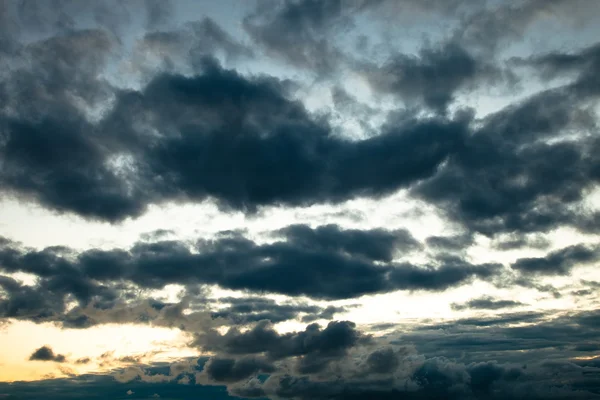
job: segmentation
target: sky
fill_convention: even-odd
[[[0,399],[204,399],[343,400],[434,399],[465,400],[600,399],[600,161],[600,25],[600,4],[589,0],[261,0],[246,1],[136,0],[0,0]]]

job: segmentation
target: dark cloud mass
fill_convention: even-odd
[[[29,358],[30,361],[52,361],[56,362],[61,363],[65,362],[66,358],[63,354],[55,354],[51,348],[47,346],[43,346],[33,352]]]
[[[5,127],[2,151],[5,161],[1,179],[4,189],[20,195],[29,195],[50,208],[74,212],[87,217],[114,221],[141,214],[148,204],[170,200],[201,200],[215,197],[223,206],[252,211],[258,206],[274,204],[306,205],[318,202],[337,202],[361,195],[379,196],[431,175],[436,168],[461,141],[467,130],[464,122],[435,119],[405,123],[366,141],[352,142],[331,136],[328,125],[313,120],[301,104],[284,98],[282,83],[270,78],[246,79],[235,72],[222,69],[212,61],[205,61],[203,74],[189,78],[179,75],[160,75],[153,79],[142,92],[118,92],[115,107],[99,124],[91,124],[68,103],[48,105],[59,108],[60,114],[42,115],[34,121],[27,115],[2,119]],[[63,151],[69,151],[69,158],[57,156]],[[151,133],[151,129],[161,131],[159,137]],[[36,99],[28,98],[25,104],[32,104]]]
[[[23,272],[38,275],[40,279],[35,286],[26,286],[8,277],[0,281],[7,295],[0,304],[5,311],[5,316],[33,319],[54,318],[64,312],[64,296],[69,296],[83,307],[93,304],[107,307],[118,302],[127,291],[117,283],[126,281],[141,288],[161,289],[170,284],[216,284],[224,288],[285,294],[292,296],[303,295],[318,299],[342,299],[397,290],[422,290],[441,291],[476,279],[491,280],[505,269],[499,264],[473,264],[455,256],[441,256],[424,266],[394,262],[394,258],[418,247],[418,243],[407,231],[363,230],[345,230],[333,224],[313,229],[304,225],[293,225],[276,232],[284,238],[269,244],[258,244],[236,233],[226,233],[211,240],[201,239],[192,247],[181,241],[138,242],[129,250],[120,249],[108,250],[93,249],[82,252],[76,252],[67,248],[48,248],[38,251],[24,248],[6,239],[0,249],[0,266],[6,273]],[[214,316],[237,318],[243,320],[262,318],[287,319],[302,312],[327,316],[338,310],[295,306],[288,308],[254,300],[216,312]],[[36,296],[25,297],[30,291]],[[253,312],[239,315],[241,311]]]
[[[212,358],[205,367],[207,375],[214,381],[219,382],[239,381],[261,372],[266,373],[274,372],[275,368],[266,361],[259,359],[250,357],[237,360],[233,359],[226,359]]]
[[[0,201],[7,206],[0,230],[0,330],[14,338],[13,326],[69,330],[76,338],[103,324],[129,324],[172,329],[187,342],[177,349],[203,355],[153,363],[172,343],[153,342],[152,348],[137,354],[93,353],[93,334],[71,352],[63,341],[40,346],[40,340],[25,337],[24,368],[52,368],[55,372],[35,382],[0,383],[0,399],[134,399],[241,398],[307,400],[419,399],[470,400],[600,399],[600,314],[598,307],[600,141],[598,134],[600,50],[598,26],[600,8],[582,0],[469,1],[465,0],[262,0],[254,2],[177,2],[153,0],[50,1],[0,0]],[[205,226],[194,226],[183,217],[163,224],[151,215],[200,203],[212,207]],[[66,224],[41,227],[49,214]],[[0,369],[10,369],[13,361],[0,354]],[[59,242],[96,226],[99,232]],[[138,240],[107,245],[134,232]],[[98,237],[123,228],[119,237]],[[40,207],[29,216],[22,207]]]
[[[413,194],[443,208],[454,219],[481,233],[547,231],[562,223],[593,231],[596,218],[564,206],[576,203],[598,180],[597,140],[592,136],[575,141],[540,142],[539,138],[554,138],[566,129],[590,129],[590,116],[582,107],[597,97],[593,71],[594,49],[561,58],[554,53],[531,62],[550,66],[555,71],[577,68],[584,69],[575,83],[540,93],[485,118],[475,129],[468,113],[455,120],[444,116],[405,120],[384,125],[378,135],[361,141],[349,141],[332,134],[329,123],[309,113],[301,102],[289,98],[286,81],[264,76],[246,76],[221,66],[210,56],[212,45],[233,53],[240,52],[213,21],[205,20],[197,28],[207,44],[195,53],[196,75],[158,72],[139,90],[116,89],[99,74],[117,45],[112,35],[101,30],[68,31],[25,47],[19,57],[27,66],[16,63],[7,73],[6,85],[7,106],[1,115],[3,168],[0,180],[3,192],[31,199],[53,209],[111,222],[141,215],[149,204],[214,199],[223,207],[253,212],[259,207],[274,205],[298,206],[319,203],[336,203],[359,196],[377,197],[414,185]],[[474,83],[481,67],[458,42],[436,50],[424,50],[419,59],[401,56],[388,67],[399,71],[390,83],[380,84],[384,91],[399,91],[413,100],[423,96],[423,101],[439,111],[446,108],[461,85]],[[291,2],[278,18],[311,30],[323,30],[333,16],[346,13],[352,7]],[[114,102],[98,122],[89,121],[74,97],[91,107],[99,107],[113,96]],[[564,168],[551,168],[558,159]]]
[[[526,258],[520,259],[511,265],[512,268],[522,271],[524,273],[554,275],[564,275],[569,273],[572,268],[579,264],[583,264],[593,262],[599,258],[600,254],[597,246],[591,246],[577,245],[565,248],[549,253],[546,257],[530,258]]]
[[[248,331],[242,332],[234,328],[223,335],[213,331],[197,336],[192,344],[208,350],[233,355],[264,354],[267,359],[243,358],[236,362],[232,360],[217,360],[216,363],[209,362],[206,372],[212,380],[228,380],[224,377],[219,379],[211,368],[219,368],[224,375],[236,374],[236,370],[240,376],[233,380],[238,381],[259,371],[274,373],[275,369],[270,363],[291,358],[296,358],[296,369],[302,374],[316,373],[322,371],[332,362],[343,358],[352,347],[368,342],[369,337],[356,330],[354,323],[346,321],[331,321],[324,330],[317,324],[308,325],[304,331],[285,334],[278,334],[269,323],[263,321]]]

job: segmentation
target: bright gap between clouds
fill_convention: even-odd
[[[62,370],[71,370],[76,374],[106,371],[127,365],[117,359],[127,356],[141,356],[144,362],[166,361],[199,355],[198,351],[187,347],[189,336],[176,329],[127,324],[110,324],[92,327],[87,329],[62,329],[51,323],[37,324],[26,321],[12,321],[0,331],[0,381],[27,380],[36,380],[50,375],[54,377],[67,376]],[[64,364],[48,361],[28,361],[33,351],[45,345],[51,347],[55,354],[64,354],[67,360]],[[74,362],[82,358],[90,358],[90,363],[79,365]],[[102,359],[103,353],[107,356]]]

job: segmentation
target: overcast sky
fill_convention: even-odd
[[[260,1],[184,0],[0,0],[0,399],[376,399],[600,399],[600,189],[600,41],[600,3],[593,0],[317,0]]]

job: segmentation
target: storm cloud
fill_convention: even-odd
[[[248,79],[233,71],[223,69],[213,61],[205,59],[202,74],[193,77],[165,74],[157,76],[141,91],[121,91],[111,112],[99,123],[92,124],[66,100],[60,103],[56,97],[48,106],[58,111],[32,120],[28,116],[3,118],[4,134],[2,150],[5,160],[1,180],[5,191],[28,196],[53,209],[74,212],[86,217],[114,221],[130,216],[139,216],[149,204],[173,200],[201,201],[213,197],[224,207],[252,211],[260,206],[277,204],[308,205],[320,202],[340,202],[360,195],[381,196],[433,174],[436,168],[461,142],[467,131],[465,122],[436,118],[425,121],[410,121],[401,126],[390,127],[380,135],[360,142],[347,141],[333,136],[327,124],[313,119],[299,102],[285,98],[283,83],[271,78]],[[68,158],[57,156],[66,149],[70,152]],[[34,105],[37,99],[28,98],[25,104]],[[70,73],[60,70],[63,80]],[[65,56],[73,57],[64,46]],[[68,37],[55,40],[74,40]]]
[[[46,2],[0,1],[0,323],[10,356],[0,356],[4,370],[37,382],[0,383],[0,398],[132,398],[407,399],[600,399],[600,315],[598,309],[600,142],[598,135],[600,50],[597,22],[600,9],[582,0],[523,0],[513,3],[458,0],[316,0],[189,2],[103,0],[94,5],[68,0]],[[124,338],[100,345],[103,331],[123,327]],[[43,340],[19,333],[24,326],[49,335]],[[156,332],[147,350],[128,352]]]
[[[394,257],[403,255],[402,250],[418,247],[416,241],[404,231],[395,232],[380,230],[345,230],[333,225],[312,229],[307,226],[294,225],[277,232],[285,237],[270,244],[258,244],[239,234],[226,232],[221,236],[210,240],[201,239],[193,246],[177,241],[138,242],[129,250],[120,249],[106,250],[93,249],[78,253],[66,248],[49,248],[39,251],[20,248],[18,244],[6,240],[0,252],[3,271],[31,273],[41,277],[38,288],[49,294],[71,295],[83,306],[96,302],[109,304],[117,300],[122,292],[113,282],[124,280],[143,288],[160,289],[169,284],[216,284],[224,288],[283,294],[294,296],[303,295],[318,299],[342,299],[397,290],[424,290],[441,291],[476,279],[491,280],[505,269],[499,264],[474,264],[457,257],[439,257],[430,264],[421,266],[405,262],[394,262]],[[8,278],[5,284],[8,295],[6,308],[23,291],[30,290],[28,286],[22,287]],[[36,307],[42,307],[44,303],[41,298]]]

